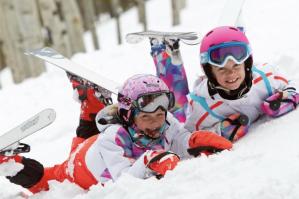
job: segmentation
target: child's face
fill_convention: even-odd
[[[153,138],[157,138],[160,136],[160,132],[159,131],[165,121],[165,116],[166,112],[160,109],[159,108],[156,112],[152,113],[147,113],[141,112],[134,118],[134,122],[139,130],[143,131],[145,135],[149,136]]]
[[[228,60],[226,64],[223,68],[217,67],[212,65],[212,72],[220,86],[221,86],[226,89],[231,90],[233,90],[238,89],[243,82],[245,78],[245,67],[244,63],[240,64],[236,64],[234,61],[230,60]]]

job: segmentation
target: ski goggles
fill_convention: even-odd
[[[150,93],[138,96],[137,100],[132,101],[129,99],[125,98],[121,95],[118,96],[118,101],[125,104],[127,107],[132,106],[136,108],[140,111],[142,112],[151,113],[155,112],[158,108],[162,108],[167,111],[173,107],[174,107],[175,102],[175,98],[173,92],[157,92],[153,93]]]
[[[162,92],[157,92],[144,94],[137,97],[137,99],[133,101],[130,99],[126,98],[121,94],[118,95],[118,101],[124,104],[128,107],[132,106],[138,110],[142,112],[151,113],[155,112],[158,108],[162,108],[167,111],[168,110],[174,107],[175,103],[175,98],[173,92],[165,91],[160,91]]]
[[[155,112],[158,108],[162,108],[167,111],[173,107],[174,107],[175,101],[174,94],[171,92],[159,92],[155,93],[151,93],[139,96],[137,99],[138,100],[133,101],[133,106],[142,112],[151,113]]]
[[[240,64],[244,62],[250,55],[251,53],[251,49],[249,45],[242,42],[228,42],[230,43],[225,43],[218,45],[213,46],[209,48],[207,52],[201,53],[200,56],[201,64],[205,64],[208,63],[215,66],[220,67],[224,67],[228,60],[229,59],[233,60],[235,63]]]

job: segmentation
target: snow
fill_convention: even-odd
[[[35,199],[64,198],[86,199],[93,198],[107,199],[112,198],[169,198],[174,199],[178,198],[237,199],[241,198],[278,199],[285,198],[294,199],[299,197],[299,145],[298,122],[299,110],[276,119],[263,118],[254,125],[247,136],[235,144],[232,151],[225,151],[219,154],[185,161],[180,163],[174,171],[170,172],[160,181],[153,178],[146,180],[137,179],[124,174],[116,183],[109,183],[104,186],[93,186],[88,192],[66,181],[61,184],[54,181],[50,183],[50,191],[40,193],[30,197]],[[79,114],[79,104],[72,99],[72,90],[64,72],[52,66],[47,66],[47,72],[37,78],[29,79],[19,85],[13,84],[10,77],[10,71],[6,70],[1,73],[1,81],[3,88],[0,92],[0,124],[1,134],[7,131],[36,113],[45,108],[54,108],[57,113],[56,122],[23,141],[31,145],[32,151],[25,156],[36,159],[48,166],[63,162],[68,156],[72,137],[74,136]],[[299,52],[298,44],[299,26],[297,12],[299,4],[298,0],[246,0],[243,11],[243,16],[246,26],[246,33],[251,41],[255,62],[269,62],[279,66],[290,78],[299,79],[299,73],[297,69],[299,62],[298,56]],[[153,62],[149,55],[149,43],[145,41],[135,45],[125,44],[120,46],[116,45],[115,21],[105,21],[99,28],[101,51],[93,51],[88,32],[85,38],[88,53],[77,53],[72,60],[121,83],[131,75],[138,73],[155,73]],[[182,24],[177,27],[171,27],[170,14],[170,0],[153,0],[147,3],[149,23],[148,27],[153,30],[196,31],[203,33],[217,25],[217,21],[225,1],[209,0],[187,0],[187,7],[182,13]],[[198,46],[187,46],[181,43],[182,53],[190,85],[201,72],[199,64]],[[142,26],[137,24],[137,12],[133,9],[121,17],[123,36],[128,32],[142,31]],[[21,198],[17,193],[27,191],[0,177],[0,198]],[[18,168],[12,167],[14,171]]]
[[[17,163],[13,160],[10,160],[6,162],[1,164],[0,175],[1,176],[15,176],[18,172],[24,168],[24,165],[19,163]]]

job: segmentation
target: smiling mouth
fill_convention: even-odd
[[[239,78],[234,78],[236,79],[227,80],[226,83],[232,84],[238,81]]]
[[[160,137],[160,133],[159,129],[161,128],[157,128],[152,130],[146,129],[144,133],[148,136],[154,138],[156,138]]]

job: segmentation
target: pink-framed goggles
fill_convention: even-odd
[[[215,66],[223,68],[229,59],[230,59],[234,61],[235,63],[240,64],[244,62],[251,54],[251,50],[250,45],[242,42],[227,42],[229,43],[224,43],[210,47],[207,52],[204,52],[200,54],[200,55],[201,64],[206,64],[208,63]]]

